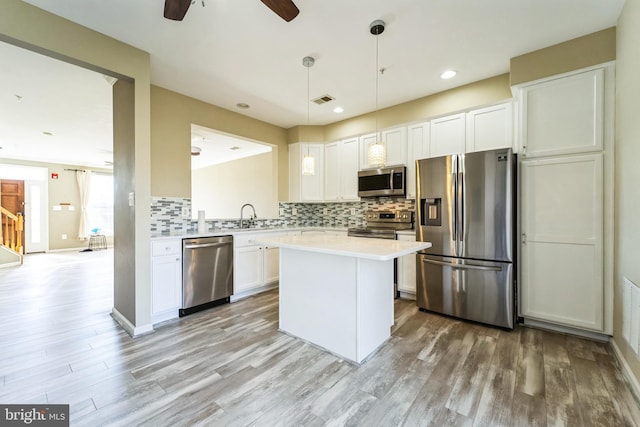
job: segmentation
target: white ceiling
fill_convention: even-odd
[[[307,107],[310,124],[324,125],[375,110],[376,37],[369,33],[369,24],[377,18],[387,22],[385,32],[379,36],[379,66],[386,69],[379,81],[379,108],[390,106],[509,71],[509,58],[615,25],[625,0],[375,0],[294,0],[301,12],[292,22],[286,23],[258,0],[204,0],[205,8],[199,0],[193,4],[182,23],[163,19],[163,0],[25,0],[32,4],[149,52],[151,56],[151,79],[153,84],[286,128],[307,123]],[[74,100],[92,95],[93,90],[82,91],[77,89],[77,80],[70,77],[76,89],[64,89],[63,97],[51,89],[53,99],[41,99],[50,121],[21,120],[26,127],[31,121],[30,140],[70,117],[95,123],[72,126],[91,128],[74,145],[76,151],[106,135],[105,116],[97,110],[107,108],[97,92],[111,89],[96,78],[95,99],[86,99],[86,107],[78,108]],[[7,128],[20,121],[13,116],[8,120],[4,114],[29,98],[16,103],[13,98],[17,88],[31,97],[30,88],[44,90],[63,83],[72,72],[61,71],[50,61],[49,65],[38,64],[26,67],[34,72],[15,71],[29,84],[8,86],[0,81],[0,145],[24,144],[24,138],[8,142],[3,136]],[[317,62],[310,70],[310,95],[312,99],[328,93],[337,100],[318,106],[307,101],[307,70],[302,64],[302,57],[314,56]],[[439,73],[449,68],[457,70],[458,75],[450,80],[440,80]],[[4,81],[6,47],[2,47],[0,76]],[[340,116],[331,111],[337,104],[346,110]],[[252,107],[246,110],[237,109],[236,103],[247,103]],[[55,76],[54,81],[46,81],[46,75]],[[111,142],[100,149],[110,150]]]
[[[191,127],[192,140],[191,144],[192,148],[197,147],[201,150],[199,155],[191,157],[191,169],[197,169],[238,159],[272,151],[272,147],[263,143],[259,143],[245,139],[215,131],[204,127],[192,124]]]

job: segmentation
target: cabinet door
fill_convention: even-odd
[[[182,273],[180,256],[174,255],[169,256],[152,257],[152,303],[151,310],[153,315],[170,310],[175,310],[175,318],[178,314],[178,310],[182,304],[181,292],[182,286]]]
[[[466,152],[465,151],[465,113],[462,113],[439,118],[431,121],[430,130],[430,156],[435,157]]]
[[[368,157],[369,147],[379,141],[378,134],[373,133],[371,134],[363,135],[359,137],[360,163],[360,169],[365,169],[375,167],[378,165],[370,165]]]
[[[300,175],[301,181],[301,201],[322,201],[324,196],[324,144],[302,144],[300,162],[308,154],[314,158],[315,162],[315,171],[314,175]]]
[[[408,154],[406,182],[407,188],[407,198],[412,199],[416,198],[416,160],[427,158],[429,157],[429,138],[430,124],[427,122],[408,126]]]
[[[358,181],[359,159],[359,145],[358,138],[352,138],[341,141],[340,160],[340,190],[341,200],[350,201],[359,200],[358,193]]]
[[[601,332],[603,331],[604,306],[603,245],[603,158],[601,153],[523,161],[521,166],[522,212],[521,273],[522,277],[521,294],[522,316],[530,318]]]
[[[416,291],[416,254],[410,254],[398,258],[397,271],[397,286],[399,291],[415,295]],[[415,236],[403,235],[398,235],[397,240],[410,241],[416,242]]]
[[[279,279],[279,249],[276,247],[265,247],[263,253],[264,251],[264,284],[271,284],[277,282]]]
[[[325,176],[324,201],[336,201],[340,200],[340,171],[341,169],[340,142],[336,142],[325,145]]]
[[[549,156],[603,150],[604,72],[602,68],[528,86],[521,89],[520,97],[522,117],[522,155],[528,157]]]
[[[251,246],[247,247],[237,248],[234,251],[234,294],[236,294],[263,285],[263,248],[259,246]]]
[[[402,127],[382,131],[382,140],[385,145],[386,153],[386,158],[385,165],[406,165],[407,161],[407,127]]]
[[[466,152],[483,151],[504,148],[512,148],[513,144],[513,133],[512,122],[513,110],[512,103],[511,102],[471,111],[467,113],[466,122],[466,130],[467,134],[466,143]]]

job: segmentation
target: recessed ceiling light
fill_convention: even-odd
[[[443,72],[440,77],[443,79],[449,79],[453,77],[457,74],[456,71],[452,70],[447,70]]]
[[[333,110],[334,113],[340,113],[344,112],[344,111],[343,107],[337,106],[339,107],[335,107]]]
[[[250,105],[246,103],[240,103],[236,104],[237,108],[242,109],[249,109],[250,107]]]
[[[47,136],[53,136],[53,133],[48,131],[44,131],[41,133]]]

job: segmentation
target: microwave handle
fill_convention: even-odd
[[[395,189],[394,186],[394,176],[395,170],[393,169],[391,169],[390,174],[390,189],[393,191]]]

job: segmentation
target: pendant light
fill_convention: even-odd
[[[379,74],[382,70],[379,70],[379,35],[384,32],[385,26],[385,22],[381,20],[375,20],[370,25],[370,33],[376,36],[376,77],[375,100],[375,134],[376,142],[372,145],[369,146],[368,155],[368,162],[370,166],[383,166],[385,163],[385,146],[379,141],[378,134],[378,98]]]
[[[303,58],[302,63],[307,69],[307,127],[310,123],[310,83],[310,69],[314,64],[315,61],[313,57],[307,56]],[[315,158],[309,154],[309,146],[307,143],[307,154],[303,157],[302,162],[302,175],[315,175]]]

